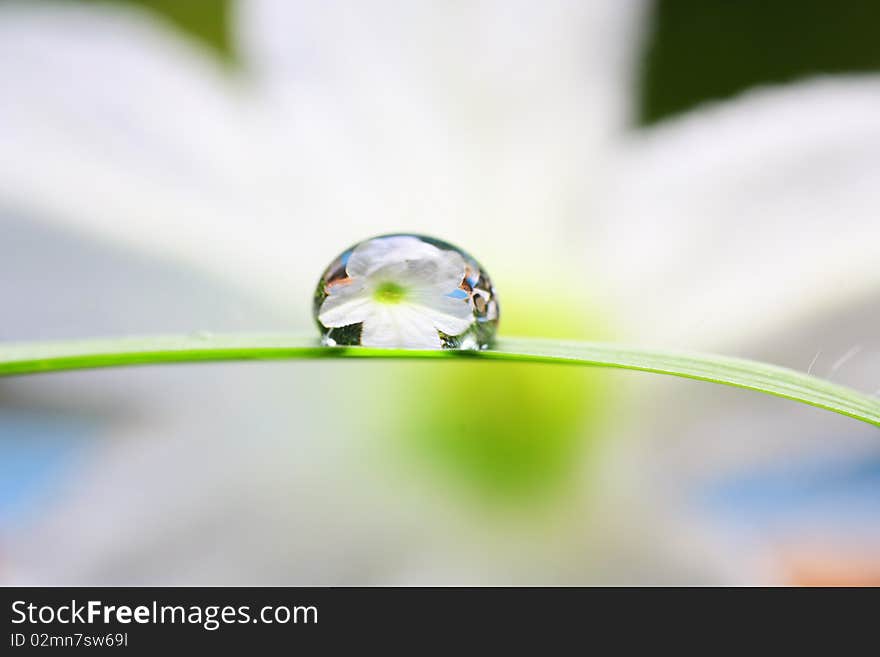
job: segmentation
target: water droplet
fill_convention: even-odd
[[[428,349],[487,349],[495,336],[499,317],[498,299],[489,276],[478,262],[465,252],[441,240],[414,234],[391,234],[368,239],[345,250],[324,271],[314,294],[313,311],[325,345],[361,345],[371,347]]]

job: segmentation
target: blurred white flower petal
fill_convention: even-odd
[[[309,159],[307,175],[339,183],[321,216],[362,229],[351,238],[402,229],[447,235],[455,243],[480,245],[481,258],[504,263],[510,251],[540,241],[548,261],[556,250],[572,253],[571,230],[584,219],[584,205],[601,182],[609,150],[627,125],[634,73],[632,42],[639,32],[642,3],[556,1],[541,3],[490,0],[473,3],[420,3],[335,1],[321,4],[275,0],[240,3],[238,27],[245,63],[265,101],[261,109],[276,117],[273,130],[289,147],[292,160]]]
[[[865,298],[880,289],[880,242],[877,238],[880,183],[880,77],[823,79],[754,92],[729,102],[700,109],[651,130],[635,133],[622,151],[604,211],[608,219],[592,225],[595,232],[590,256],[601,276],[611,283],[607,291],[618,295],[623,324],[632,337],[695,349],[741,342]]]
[[[11,5],[0,8],[0,69],[5,101],[0,106],[0,203],[163,257],[196,264],[276,302],[285,286],[297,280],[299,272],[278,265],[289,257],[295,226],[270,207],[273,199],[263,188],[271,160],[259,154],[266,141],[252,122],[237,84],[208,55],[140,12],[69,4],[59,5]],[[276,265],[268,270],[260,264],[266,261]]]
[[[211,269],[277,303],[305,292],[329,253],[369,235],[396,230],[441,234],[465,245],[480,244],[481,257],[513,272],[510,254],[535,245],[537,223],[543,259],[560,267],[580,250],[572,234],[602,178],[610,146],[625,126],[631,81],[631,35],[638,26],[639,8],[618,3],[554,3],[538,11],[533,4],[487,3],[471,6],[387,4],[367,10],[359,3],[318,9],[308,3],[241,3],[242,35],[249,78],[247,83],[226,78],[199,53],[133,13],[81,7],[3,8],[0,18],[0,77],[10,98],[0,128],[8,156],[0,160],[0,193],[5,201],[44,211],[50,220],[68,223],[164,256],[179,257]]]

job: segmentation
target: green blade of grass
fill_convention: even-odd
[[[320,358],[415,358],[500,360],[522,362],[560,363],[599,367],[608,367],[664,374],[743,388],[793,400],[838,413],[880,427],[880,399],[797,371],[763,363],[714,355],[681,353],[604,343],[571,342],[539,339],[515,338],[499,339],[493,349],[479,352],[459,351],[384,349],[357,347],[323,347],[316,339],[282,335],[225,335],[194,334],[183,336],[164,336],[0,345],[0,377],[81,369],[150,364],[210,361]]]

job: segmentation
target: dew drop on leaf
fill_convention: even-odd
[[[446,242],[426,236],[411,234],[389,234],[365,240],[347,249],[331,262],[320,278],[313,298],[313,313],[325,346],[355,345],[384,348],[481,350],[490,347],[496,333],[499,317],[498,299],[491,280],[481,265],[467,253]]]

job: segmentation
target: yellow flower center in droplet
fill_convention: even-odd
[[[406,292],[405,288],[393,282],[384,282],[375,289],[373,296],[376,301],[380,303],[391,304],[396,304],[401,302],[405,296]]]

